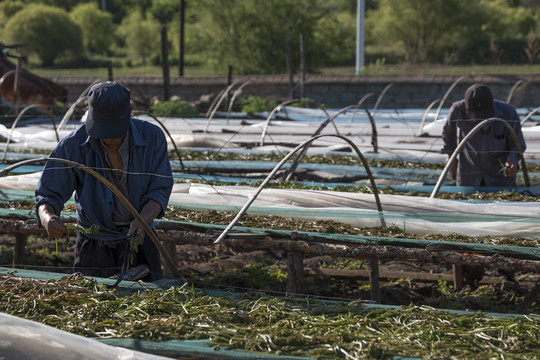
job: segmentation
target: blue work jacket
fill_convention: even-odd
[[[117,240],[127,234],[127,229],[118,227],[113,221],[114,205],[113,196],[117,196],[109,188],[92,175],[83,170],[60,162],[47,161],[35,191],[36,211],[42,203],[48,203],[53,207],[56,214],[60,214],[66,202],[74,195],[78,225],[84,228],[89,228],[95,224],[99,225],[100,231],[87,237],[104,240]],[[132,117],[130,127],[129,157],[127,187],[128,193],[126,197],[136,210],[140,212],[145,203],[151,199],[161,204],[161,212],[158,217],[163,216],[172,190],[173,180],[167,149],[166,139],[161,129],[155,125]],[[51,153],[50,157],[70,160],[91,168],[101,175],[105,177],[106,162],[95,143],[91,142],[85,124],[62,139]],[[39,215],[38,222],[41,227]]]

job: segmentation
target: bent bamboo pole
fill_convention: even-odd
[[[282,109],[286,105],[302,101],[302,99],[288,99],[290,100],[286,100],[275,107],[269,114],[265,122],[261,135],[260,146],[264,146],[264,141],[267,131],[269,124],[275,113]],[[328,112],[323,108],[319,106],[324,112],[328,117]],[[311,100],[308,100],[312,103],[315,103]]]
[[[530,183],[527,170],[522,148],[518,138],[515,132],[506,121],[500,118],[491,118],[482,121],[471,130],[463,139],[458,145],[454,151],[449,159],[438,180],[430,197],[431,198],[435,198],[437,195],[444,179],[452,164],[455,160],[458,154],[461,149],[475,133],[479,131],[483,126],[496,121],[503,122],[506,126],[512,136],[518,150],[522,165],[522,168],[525,184],[528,188],[530,185]]]
[[[445,103],[449,95],[456,86],[464,79],[470,76],[471,75],[465,75],[461,76],[453,82],[453,84],[448,88],[440,102],[435,115],[434,121],[438,120],[438,118],[442,109],[443,104]]]
[[[356,145],[350,140],[342,135],[332,134],[324,134],[315,136],[305,141],[292,150],[278,163],[261,184],[256,191],[237,214],[227,227],[216,240],[213,244],[218,244],[222,242],[229,232],[236,224],[251,205],[266,185],[283,165],[298,151],[318,138],[326,136],[332,136],[337,137],[347,142],[356,152],[365,168],[371,184],[380,216],[381,220],[381,226],[386,227],[378,192],[375,182],[366,159],[364,157]]]
[[[10,129],[10,132],[8,137],[6,141],[3,157],[2,161],[3,161],[5,164],[8,147],[10,143],[12,138],[13,132],[21,118],[27,111],[33,108],[41,108],[42,106],[38,104],[32,104],[27,106],[20,111]],[[56,136],[58,140],[58,132],[56,132]]]
[[[145,232],[150,238],[157,248],[159,252],[164,259],[168,266],[178,278],[182,278],[180,273],[174,262],[167,252],[165,251],[156,235],[130,202],[114,185],[101,175],[94,170],[84,165],[66,159],[46,157],[44,158],[40,158],[25,160],[19,162],[0,170],[0,177],[7,175],[12,170],[20,166],[28,164],[47,161],[63,163],[80,169],[88,173],[93,176],[101,182],[115,194],[135,218],[142,226]]]
[[[425,122],[426,119],[429,113],[429,112],[434,105],[442,99],[436,99],[431,103],[429,104],[424,113],[421,121],[420,128],[418,136],[422,136],[423,134],[423,129]]]
[[[230,91],[238,82],[239,81],[235,81],[224,90],[221,94],[217,103],[214,108],[213,108],[205,126],[204,133],[207,133],[211,122],[214,116],[222,102],[228,95]]]
[[[161,127],[165,133],[166,133],[170,140],[173,145],[176,155],[178,156],[182,171],[186,171],[187,170],[184,164],[182,159],[181,154],[172,136],[168,130],[165,126],[157,117],[152,114],[148,112],[142,111],[137,111],[133,113],[136,115],[145,114],[149,116],[155,120]]]
[[[313,133],[311,138],[313,139],[321,133],[323,129],[327,126],[327,124],[331,122],[340,115],[353,108],[357,108],[357,105],[351,105],[341,109],[337,112],[332,114],[331,116],[328,116],[326,120],[320,124],[316,131]],[[308,141],[293,163],[290,168],[285,175],[285,180],[290,180],[290,178],[296,169],[299,163],[302,159],[311,145],[312,141]]]
[[[522,125],[530,118],[536,113],[538,113],[540,111],[540,107],[537,107],[537,108],[528,113],[525,118],[521,121],[521,125]]]

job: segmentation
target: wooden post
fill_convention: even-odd
[[[379,266],[378,259],[369,259],[369,277],[371,292],[371,299],[377,303],[381,303],[380,278],[379,280]]]
[[[13,100],[15,114],[18,114],[19,103],[20,81],[20,75],[22,67],[22,58],[21,56],[17,56],[17,61],[15,74],[14,83],[14,102]]]
[[[304,86],[306,71],[305,67],[306,62],[305,57],[305,50],[304,37],[302,32],[300,35],[300,65],[301,71],[300,92],[300,96],[301,100],[303,100],[305,95],[304,94]]]
[[[161,32],[162,54],[162,63],[163,75],[164,97],[165,102],[170,99],[170,77],[169,73],[168,52],[168,42],[167,29],[164,25]]]
[[[25,248],[27,240],[27,236],[24,234],[20,233],[16,233],[15,236],[15,244],[14,249],[13,262],[12,266],[15,268],[19,266],[24,264],[24,260]]]
[[[164,241],[166,242],[162,242],[163,246],[163,247],[170,256],[172,260],[172,261],[176,266],[176,243],[171,241]],[[168,266],[166,262],[163,265],[163,274],[165,278],[172,278],[172,279],[176,278],[176,272]]]
[[[537,301],[540,296],[540,279],[538,279],[538,280],[530,291],[519,304],[516,310],[516,313],[521,314],[526,314],[528,310],[529,307],[536,301]]]
[[[184,74],[184,50],[185,28],[185,0],[180,0],[179,11],[180,15],[179,24],[180,22],[179,51],[179,75],[181,78]]]
[[[464,285],[463,269],[463,265],[459,264],[454,264],[453,266],[453,270],[454,290],[459,291],[463,289]]]
[[[227,89],[228,88],[230,87],[232,83],[232,79],[233,69],[232,65],[228,65],[227,85]],[[231,91],[227,92],[226,97],[225,99],[227,104],[230,102],[230,92]]]
[[[303,262],[304,254],[300,252],[287,252],[287,270],[288,274],[287,279],[287,288],[286,293],[289,295],[296,294],[294,295],[304,294],[304,267]]]
[[[110,60],[107,61],[108,78],[109,81],[113,81],[114,80],[113,76],[113,72],[112,61]]]
[[[289,76],[289,97],[294,100],[294,81],[293,77],[292,58],[289,39],[287,39],[285,44],[286,48],[286,61],[287,69]]]

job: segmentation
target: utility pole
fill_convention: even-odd
[[[365,6],[365,0],[357,0],[357,30],[356,53],[356,75],[359,75],[361,69],[364,65],[364,28]]]

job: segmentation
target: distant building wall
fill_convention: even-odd
[[[378,109],[407,108],[427,108],[432,102],[439,101],[448,93],[444,107],[449,107],[451,102],[461,99],[467,87],[476,82],[481,82],[490,86],[496,98],[506,100],[512,91],[511,103],[518,107],[537,108],[540,104],[540,75],[529,76],[511,75],[483,76],[464,76],[456,83],[460,76],[430,75],[368,76],[354,76],[307,75],[303,87],[298,76],[294,78],[295,85],[291,87],[289,77],[285,75],[273,75],[271,76],[236,76],[231,79],[237,84],[231,89],[231,96],[240,85],[250,81],[243,88],[241,96],[246,97],[251,95],[282,100],[292,97],[299,99],[303,88],[303,96],[328,107],[339,108],[356,104],[365,96],[364,105],[372,109],[378,101]],[[210,95],[216,96],[228,86],[227,77],[171,77],[169,94],[178,96],[182,99],[191,102],[199,101],[201,96]],[[149,105],[153,98],[163,99],[164,95],[162,77],[129,77],[115,79],[131,89],[132,97],[139,102]],[[50,79],[68,88],[69,92],[69,102],[74,102],[86,88],[96,81],[105,80],[88,77],[50,77]],[[386,95],[379,98],[384,90]]]

